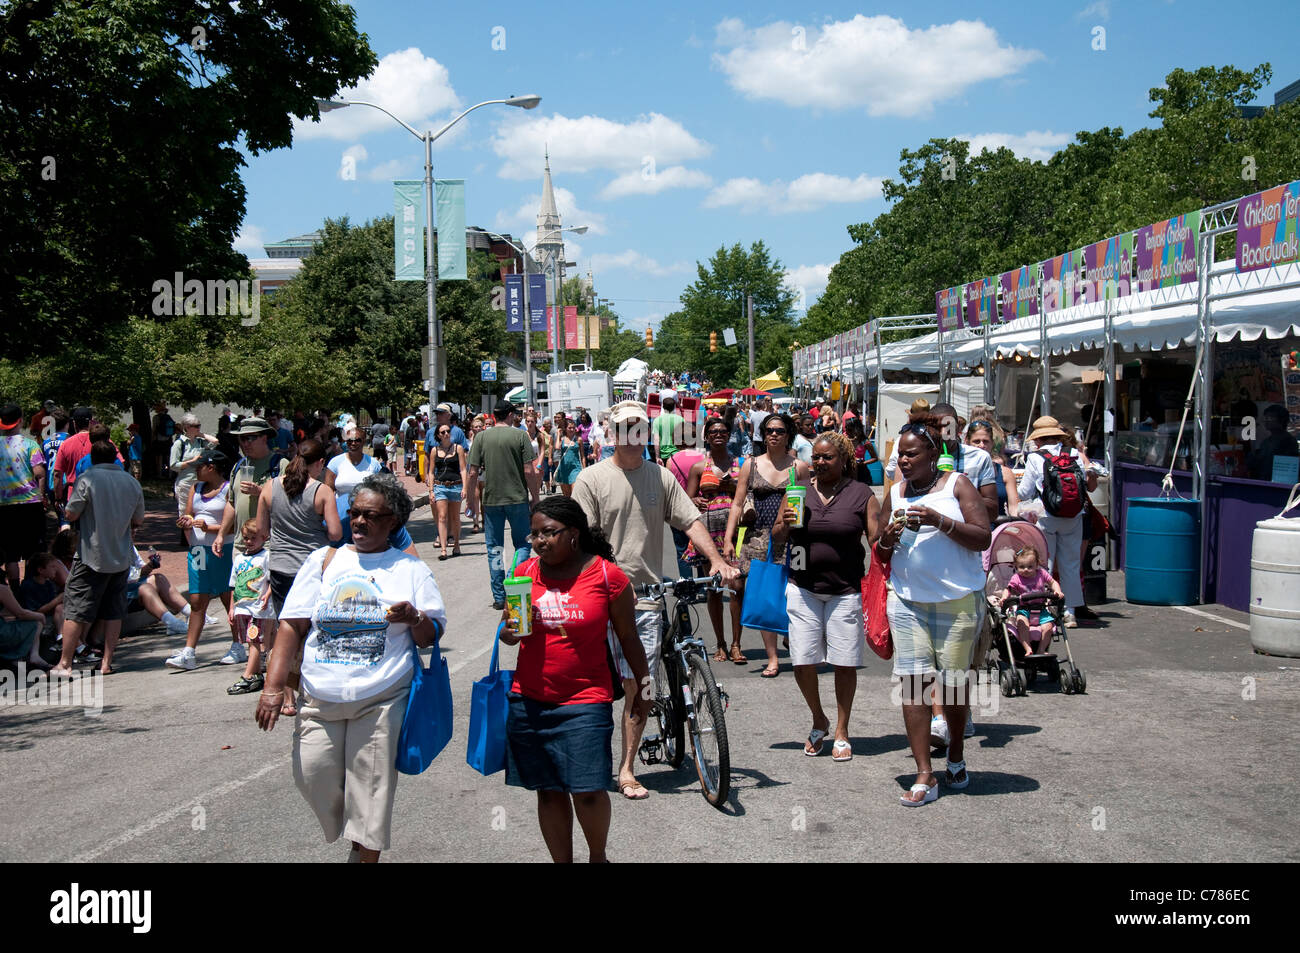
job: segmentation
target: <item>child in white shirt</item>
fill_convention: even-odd
[[[245,548],[243,554],[236,553],[233,563],[230,584],[233,590],[229,621],[233,635],[238,642],[247,646],[247,661],[244,675],[226,691],[234,695],[261,691],[264,681],[262,662],[264,639],[271,635],[276,624],[275,612],[270,605],[270,577],[266,565],[268,551],[264,548],[268,537],[259,531],[257,520],[252,518],[244,522],[242,533]]]

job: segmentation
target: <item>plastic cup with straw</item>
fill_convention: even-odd
[[[531,593],[533,581],[531,577],[514,575],[523,549],[516,549],[509,574],[504,581],[506,596],[506,607],[509,617],[514,623],[518,635],[523,638],[531,633]]]
[[[786,490],[786,499],[789,506],[796,513],[796,525],[802,526],[804,522],[805,506],[807,487],[795,484],[795,466],[791,466],[788,475],[788,484]]]

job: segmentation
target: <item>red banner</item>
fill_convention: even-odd
[[[564,327],[565,349],[576,350],[581,346],[581,337],[579,333],[577,306],[564,306]],[[554,313],[555,308],[552,306],[547,308],[547,349],[554,348],[554,338],[553,334],[555,326]]]

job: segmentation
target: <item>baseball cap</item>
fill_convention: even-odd
[[[517,407],[508,401],[502,400],[498,401],[494,409],[494,416],[499,421],[503,420],[511,414],[517,412]]]
[[[0,429],[9,430],[17,426],[22,417],[22,409],[17,403],[9,402],[0,407]]]
[[[660,401],[672,400],[676,402],[678,398],[677,392],[672,389],[667,389],[659,392]]]
[[[609,412],[610,423],[617,425],[637,421],[644,421],[648,422],[649,418],[645,405],[635,401],[627,400],[614,405]]]
[[[210,464],[223,471],[228,470],[230,462],[229,456],[220,450],[212,449],[204,452],[200,455],[197,465],[201,466]]]
[[[89,407],[84,406],[74,407],[71,413],[72,419],[83,424],[87,424],[93,419],[93,410]]]
[[[451,407],[446,403],[439,403],[435,408],[435,413],[451,413]]]

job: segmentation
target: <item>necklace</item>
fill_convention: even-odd
[[[835,486],[830,488],[829,495],[823,491],[819,484],[817,490],[818,494],[822,501],[824,510],[828,510],[838,498],[839,492],[847,483],[848,479],[842,476]]]
[[[916,484],[909,480],[909,485],[912,491],[909,495],[916,496],[924,495],[930,492],[939,479],[941,474],[936,470],[932,479],[929,484],[922,488],[917,486]]]

